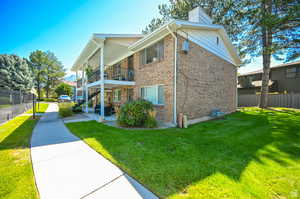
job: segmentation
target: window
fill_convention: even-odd
[[[143,64],[148,64],[156,61],[160,61],[163,60],[164,56],[164,40],[162,40],[142,50],[140,54],[140,63]]]
[[[120,80],[121,74],[121,63],[120,62],[112,66],[112,71],[113,75],[112,79],[116,80]]]
[[[127,58],[128,66],[127,76],[129,81],[133,81],[134,79],[134,58],[132,54],[131,56],[130,56]]]
[[[296,78],[297,74],[297,68],[295,67],[291,67],[293,68],[287,68],[286,71],[286,78]]]
[[[121,89],[116,89],[115,91],[114,89],[113,101],[116,102],[120,102],[121,100]]]
[[[128,101],[132,101],[133,99],[133,88],[128,88],[127,91],[127,99]]]
[[[156,86],[152,86],[142,87],[141,90],[141,98],[142,98],[151,102],[154,104],[164,104],[164,89],[163,85],[154,85]]]

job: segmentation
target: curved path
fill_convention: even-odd
[[[127,175],[114,165],[99,154],[78,138],[69,132],[62,121],[58,116],[58,105],[53,103],[49,105],[45,115],[40,120],[34,130],[31,142],[31,153],[36,182],[40,195],[41,199],[60,199],[98,198],[109,199],[122,198],[126,199],[157,198],[157,197],[132,178]]]

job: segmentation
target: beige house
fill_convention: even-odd
[[[157,110],[157,119],[164,122],[176,124],[178,113],[185,113],[192,122],[210,114],[213,109],[218,109],[227,113],[235,111],[237,103],[237,66],[241,63],[235,49],[222,26],[213,24],[211,19],[200,8],[196,8],[189,13],[189,21],[172,20],[148,35],[118,34],[94,34],[74,64],[72,68],[80,78],[77,85],[77,96],[84,96],[85,101],[90,101],[85,104],[85,111],[89,110],[88,105],[95,107],[99,103],[101,119],[105,117],[105,107],[109,106],[118,107],[127,101],[139,98],[143,98],[152,102]],[[87,73],[86,68],[93,72]]]

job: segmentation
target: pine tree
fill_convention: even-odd
[[[46,83],[45,87],[46,91],[46,96],[48,99],[50,91],[53,90],[60,81],[65,75],[65,70],[62,64],[55,55],[55,54],[49,51],[47,52],[46,53],[47,57],[47,61],[45,74],[46,78]]]
[[[0,87],[2,87],[9,90],[12,90],[27,91],[31,89],[33,85],[33,75],[31,70],[26,59],[21,58],[16,55],[9,55],[3,54],[5,55],[0,55]]]
[[[195,7],[199,6],[205,9],[208,15],[212,17],[214,23],[223,25],[237,49],[244,64],[251,62],[255,57],[262,56],[263,62],[263,73],[260,104],[261,109],[267,107],[267,100],[270,65],[271,56],[278,60],[287,62],[299,58],[300,54],[300,0],[234,0],[182,0],[170,0],[169,4],[163,4],[158,7],[162,18],[153,20],[142,33],[148,33],[154,30],[165,22],[171,18],[187,20],[188,16],[188,11]]]

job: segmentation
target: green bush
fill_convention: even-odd
[[[158,127],[157,126],[157,122],[155,118],[153,116],[149,115],[148,116],[145,122],[145,127],[150,128]]]
[[[125,103],[120,109],[117,120],[119,125],[129,127],[151,127],[151,128],[156,126],[156,119],[149,114],[153,111],[153,105],[151,102],[141,99]]]
[[[38,101],[51,102],[57,102],[57,99],[51,98],[42,98]]]
[[[75,105],[72,107],[72,111],[75,113],[81,113],[82,111],[82,105],[79,106]]]
[[[61,117],[65,117],[72,116],[73,114],[72,108],[74,105],[74,103],[70,102],[65,102],[63,103],[59,103],[59,114]]]

